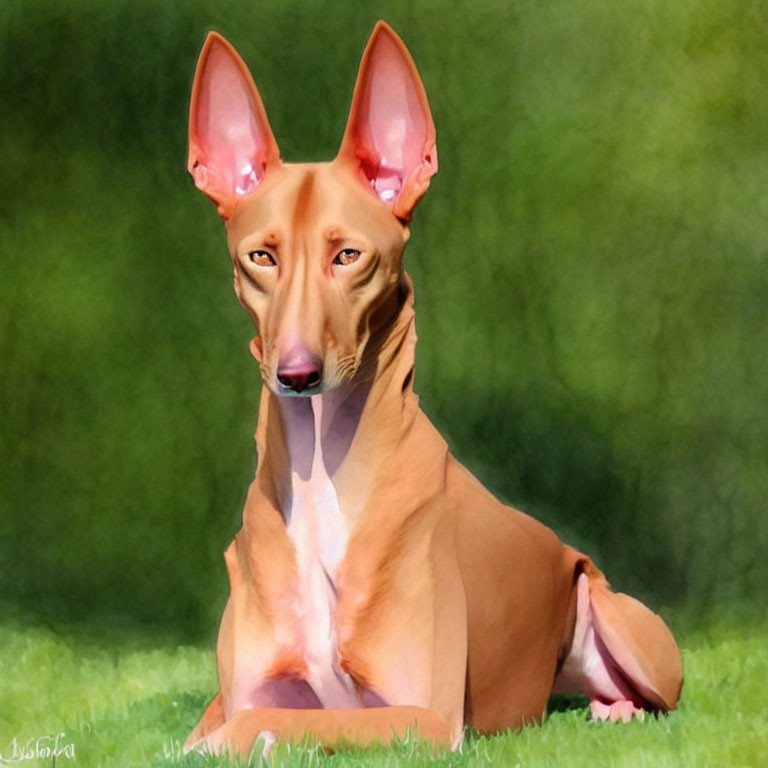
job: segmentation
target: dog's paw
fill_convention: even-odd
[[[621,700],[608,704],[602,702],[598,700],[592,700],[590,703],[590,712],[593,720],[597,720],[615,722],[622,722],[629,723],[634,716],[640,720],[644,720],[645,712],[642,708],[637,708],[631,700]]]
[[[184,754],[194,752],[204,757],[208,757],[221,754],[223,744],[223,740],[212,734],[207,737],[201,739],[193,743],[187,743],[184,747]]]
[[[269,754],[277,741],[277,734],[273,731],[267,730],[263,730],[258,733],[252,750],[251,755],[261,754],[262,759],[266,760]]]

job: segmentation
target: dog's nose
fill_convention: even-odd
[[[291,361],[278,367],[277,376],[278,382],[284,390],[299,393],[315,388],[319,385],[322,373],[322,364],[319,359],[312,357],[297,361]]]

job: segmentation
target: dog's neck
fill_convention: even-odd
[[[380,337],[368,340],[376,358],[369,363],[371,378],[346,384],[328,393],[302,398],[279,397],[263,389],[256,437],[259,459],[257,479],[263,492],[268,495],[288,524],[292,503],[292,495],[298,483],[306,483],[319,472],[332,480],[350,526],[354,523],[372,492],[375,479],[384,476],[387,463],[393,462],[410,433],[414,421],[419,413],[418,399],[412,388],[416,336],[414,323],[413,292],[410,280],[404,275],[401,301],[395,318],[386,327]]]

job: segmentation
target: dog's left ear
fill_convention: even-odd
[[[363,181],[381,201],[388,205],[400,220],[409,221],[415,206],[428,189],[431,176],[437,172],[437,159],[435,130],[425,91],[411,56],[401,40],[388,24],[380,20],[375,27],[363,55],[354,91],[351,109],[339,155],[357,164]]]

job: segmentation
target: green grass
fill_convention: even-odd
[[[210,648],[185,646],[147,634],[110,632],[93,635],[83,629],[60,632],[44,627],[30,627],[14,622],[0,626],[0,750],[7,760],[14,737],[18,743],[64,732],[59,744],[74,744],[75,760],[59,757],[56,766],[181,766],[187,768],[228,764],[218,759],[182,755],[180,746],[215,689],[214,656]],[[390,766],[413,765],[468,766],[650,766],[654,768],[688,766],[768,766],[768,626],[735,629],[719,626],[690,634],[683,643],[686,680],[680,708],[666,717],[619,725],[589,722],[585,707],[553,711],[543,726],[490,738],[469,734],[461,753],[432,755],[427,745],[411,739],[390,749],[342,752],[329,756],[312,747],[276,748],[270,761],[277,766]],[[50,759],[23,761],[24,766],[54,765]]]
[[[330,159],[340,142],[360,53],[377,17],[391,22],[415,55],[437,125],[440,171],[416,214],[405,263],[415,282],[419,340],[415,388],[457,457],[500,497],[542,519],[564,539],[590,554],[621,591],[696,614],[741,601],[748,605],[768,593],[768,408],[768,248],[768,45],[768,4],[747,0],[519,0],[384,0],[342,4],[333,0],[1,0],[0,22],[0,595],[51,620],[90,621],[115,611],[198,639],[216,620],[227,582],[220,555],[239,525],[243,496],[252,473],[259,375],[247,348],[253,325],[234,297],[221,222],[185,171],[188,96],[196,60],[207,29],[215,28],[231,39],[252,69],[286,160]]]

